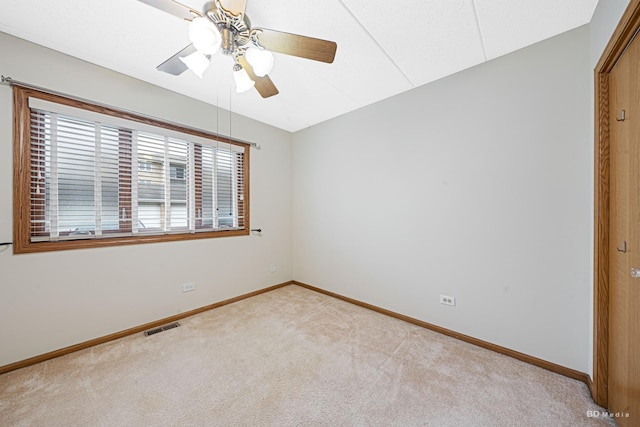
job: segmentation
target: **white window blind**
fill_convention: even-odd
[[[101,114],[40,100],[30,101],[30,144],[31,148],[30,227],[31,242],[144,235],[244,229],[244,214],[244,170],[245,146],[208,139]]]

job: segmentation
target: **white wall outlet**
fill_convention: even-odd
[[[182,291],[183,293],[187,292],[194,291],[196,287],[196,283],[194,282],[189,282],[191,283],[186,283],[182,285]]]
[[[440,295],[440,303],[446,305],[455,306],[455,297],[448,296],[444,295]]]
[[[277,267],[276,263],[272,263],[271,266],[271,273],[275,273],[277,271]]]

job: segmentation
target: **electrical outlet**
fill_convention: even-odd
[[[440,303],[446,305],[455,306],[455,297],[440,295]]]
[[[274,273],[277,271],[277,265],[274,263],[272,263],[271,266],[271,272]]]
[[[182,291],[183,293],[187,292],[194,291],[196,287],[196,283],[194,282],[189,282],[191,283],[186,283],[182,285]]]

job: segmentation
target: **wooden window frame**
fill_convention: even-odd
[[[250,144],[203,131],[197,130],[104,106],[62,96],[15,84],[13,88],[14,119],[13,128],[13,176],[14,186],[13,201],[14,235],[13,246],[15,254],[116,246],[147,243],[179,241],[250,235],[250,212],[249,205],[250,195],[249,186]],[[238,223],[241,228],[229,230],[223,229],[218,230],[150,235],[138,235],[87,239],[31,242],[31,221],[32,211],[30,189],[32,180],[31,125],[29,101],[32,97],[97,113],[137,122],[207,139],[244,147],[242,168],[244,183],[242,194],[242,203],[244,208],[243,217]],[[131,200],[123,199],[119,207],[131,215]],[[121,138],[121,145],[126,143],[127,138],[125,134]],[[126,183],[120,185],[120,191],[126,191]],[[202,195],[198,199],[201,205]]]

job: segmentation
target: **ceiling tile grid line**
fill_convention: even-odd
[[[487,61],[487,56],[485,42],[482,32],[482,30],[479,19],[477,11],[476,0],[471,0],[473,8],[478,34],[481,43],[484,61]]]
[[[338,0],[342,6],[349,14],[353,19],[368,36],[375,45],[379,48],[398,71],[406,80],[413,87],[417,86],[404,72],[400,66],[395,61],[382,46],[374,36],[368,30],[358,18],[342,0]]]

